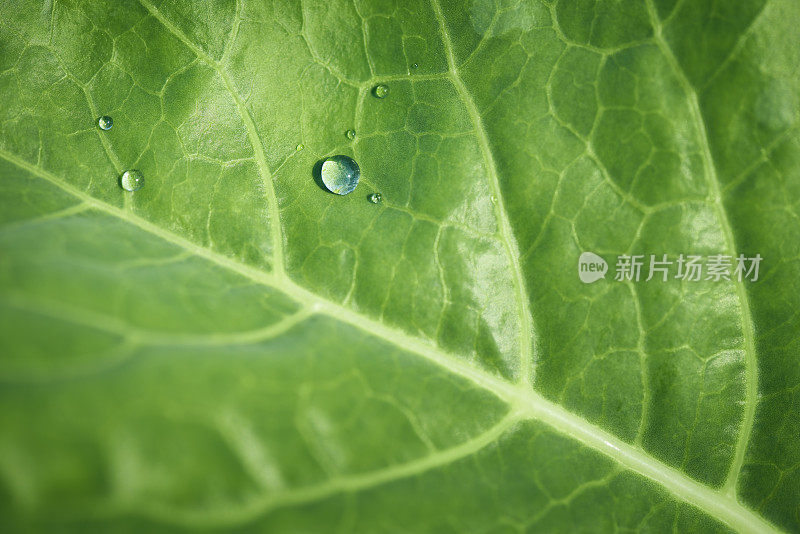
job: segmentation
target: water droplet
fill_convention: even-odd
[[[333,193],[341,195],[345,195],[353,191],[356,187],[360,178],[360,170],[357,164],[352,158],[342,155],[337,155],[327,158],[323,163],[321,169],[321,179],[327,189]]]
[[[345,132],[345,136],[349,139],[351,140],[355,139],[356,135],[356,134],[355,130],[351,129],[349,129]]]
[[[298,144],[296,147],[296,151],[300,151],[304,149],[305,148],[303,144]]]
[[[418,63],[413,63],[411,66],[412,69],[417,69],[418,67]]]
[[[368,196],[368,199],[371,203],[376,204],[380,203],[382,201],[382,197],[381,193],[373,193]]]
[[[380,98],[384,98],[388,95],[389,91],[389,87],[384,84],[379,84],[373,88],[373,93],[375,97]]]
[[[108,116],[103,116],[98,119],[98,126],[103,130],[107,130],[111,129],[113,125],[113,121],[112,117]]]
[[[497,204],[498,200],[496,196],[492,195],[490,198],[490,199],[493,204]]]
[[[144,185],[144,178],[141,171],[134,169],[132,170],[128,170],[124,172],[120,179],[120,184],[123,189],[130,192],[136,191]]]

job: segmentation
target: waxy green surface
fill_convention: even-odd
[[[20,1],[3,4],[0,34],[0,531],[158,532],[211,530],[289,532],[429,532],[800,531],[800,290],[800,133],[800,6],[793,0],[386,1]],[[603,254],[760,254],[765,258],[758,282],[579,282],[575,263],[583,250]],[[349,155],[360,164],[363,193],[331,196],[314,181],[314,164],[333,154]],[[118,187],[120,174],[140,168],[147,186],[131,194]],[[99,130],[97,117],[113,116],[114,128]],[[384,200],[372,205],[365,196],[379,190]],[[372,93],[382,83],[390,89],[382,99]]]

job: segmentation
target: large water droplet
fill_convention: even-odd
[[[326,188],[333,193],[341,195],[345,195],[353,191],[356,187],[360,178],[360,170],[357,164],[352,158],[342,155],[337,155],[327,158],[323,163],[321,169],[321,178]]]
[[[384,98],[388,95],[389,91],[389,87],[384,84],[379,84],[373,88],[373,93],[375,97],[380,98]]]
[[[123,189],[130,192],[140,189],[144,184],[144,178],[141,171],[134,169],[132,170],[128,170],[124,172],[120,179],[120,184]]]
[[[356,134],[355,130],[351,129],[349,129],[345,132],[345,136],[349,139],[351,140],[355,139],[356,135]]]
[[[371,203],[376,204],[380,203],[382,201],[382,197],[381,193],[375,192],[377,193],[373,193],[368,196],[368,199]]]
[[[112,117],[108,116],[103,116],[98,119],[98,126],[103,130],[107,130],[111,129],[113,125],[113,121]]]

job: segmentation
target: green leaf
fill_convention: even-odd
[[[25,0],[4,3],[0,20],[0,530],[138,532],[217,530],[285,532],[427,532],[800,531],[800,290],[800,47],[800,6],[795,0],[542,0],[449,2],[444,0],[171,1]],[[583,250],[609,258],[624,254],[762,255],[758,281],[580,282],[574,267]],[[333,153],[353,156],[362,168],[361,185],[349,196],[331,195],[317,185],[313,168]],[[124,169],[141,169],[146,185],[132,194],[117,186]],[[112,130],[96,127],[101,115],[114,117]],[[385,99],[371,94],[379,82],[390,86]],[[383,194],[380,205],[366,201],[372,191]]]

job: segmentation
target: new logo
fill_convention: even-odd
[[[604,277],[608,270],[608,264],[603,258],[591,252],[583,252],[579,258],[579,276],[581,281],[588,284],[596,281]]]

